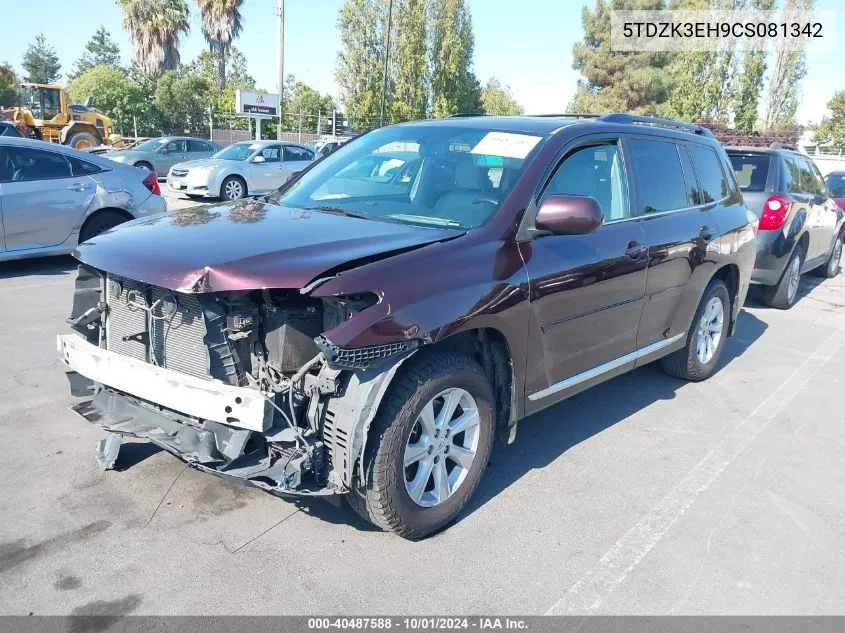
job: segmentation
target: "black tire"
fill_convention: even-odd
[[[225,178],[221,184],[220,195],[221,200],[236,200],[242,198],[247,195],[247,189],[246,182],[240,176],[230,176]],[[236,188],[234,184],[240,184],[240,195],[233,195]]]
[[[794,272],[794,267],[797,266],[798,276],[798,282],[800,285],[800,277],[804,259],[803,249],[799,246],[793,252],[778,283],[772,286],[768,286],[764,288],[763,295],[764,302],[770,307],[785,310],[791,308],[796,302],[798,295],[798,290],[797,285],[794,290],[790,290],[790,280]],[[796,258],[798,261],[797,265],[795,262]]]
[[[490,456],[494,434],[494,397],[485,373],[475,361],[465,356],[452,353],[422,353],[416,358],[411,358],[395,377],[381,405],[369,433],[364,460],[366,482],[356,482],[347,498],[354,510],[364,518],[379,527],[409,539],[418,539],[429,535],[453,521],[478,486]],[[475,456],[462,481],[445,501],[431,507],[423,507],[413,501],[406,487],[408,472],[404,459],[406,445],[417,427],[417,419],[424,407],[445,390],[456,388],[466,391],[475,401],[479,416],[478,439]],[[424,491],[435,481],[425,476]],[[443,464],[451,463],[454,470],[456,463],[444,455]],[[459,433],[453,436],[453,441],[459,437]]]
[[[139,161],[135,163],[132,165],[143,170],[148,171],[154,171],[153,166],[149,163],[145,161]]]
[[[83,225],[80,231],[79,243],[86,241],[114,227],[127,221],[127,217],[116,211],[105,210],[96,213],[88,218]]]
[[[694,382],[705,380],[713,374],[721,356],[729,331],[731,315],[731,299],[727,287],[721,279],[714,279],[708,285],[703,294],[687,335],[687,341],[685,347],[661,359],[661,366],[664,372],[675,377]],[[705,363],[698,356],[698,333],[705,311],[713,298],[721,300],[723,312],[721,335],[712,355]]]
[[[66,138],[65,144],[75,149],[81,149],[100,145],[100,140],[95,135],[88,132],[81,131],[72,133]]]
[[[841,261],[843,249],[843,236],[839,235],[833,243],[831,250],[825,263],[813,272],[818,276],[826,278],[834,278],[839,274],[841,266]]]

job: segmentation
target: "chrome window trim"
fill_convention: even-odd
[[[627,354],[565,379],[557,382],[538,392],[529,394],[528,399],[532,401],[539,400],[562,390],[572,387],[613,370],[626,364],[637,360],[672,344],[686,336],[686,331],[667,339],[645,346]]]

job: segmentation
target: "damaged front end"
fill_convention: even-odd
[[[58,336],[58,355],[68,367],[72,394],[86,398],[72,407],[80,416],[114,434],[100,444],[98,459],[105,468],[114,466],[122,436],[145,438],[182,459],[195,468],[281,494],[318,495],[346,493],[351,487],[365,446],[366,434],[381,399],[398,367],[420,343],[412,339],[386,345],[349,349],[335,346],[325,334],[360,312],[379,303],[379,298],[372,294],[316,299],[295,290],[259,290],[188,294],[113,275],[82,265],[78,276],[72,313],[68,321],[76,333]]]

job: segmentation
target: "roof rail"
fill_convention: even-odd
[[[448,118],[463,118],[474,117],[487,116],[482,113],[456,113],[448,116]]]
[[[598,114],[588,113],[553,113],[551,114],[545,113],[543,114],[538,114],[528,115],[533,117],[548,118],[596,118],[602,116]]]
[[[787,144],[776,142],[769,144],[769,149],[783,149],[787,150],[798,151],[798,147],[795,145]]]
[[[627,124],[637,124],[664,127],[678,129],[704,136],[715,138],[710,130],[700,125],[682,122],[669,119],[623,113],[609,113],[598,117],[598,120],[612,123]]]

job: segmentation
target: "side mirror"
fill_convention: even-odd
[[[265,159],[262,155],[258,155],[253,158],[251,162],[256,163],[265,163]]]
[[[535,224],[536,228],[558,235],[579,235],[593,232],[603,224],[603,215],[599,204],[593,197],[572,195],[551,195],[543,201],[537,213]]]

